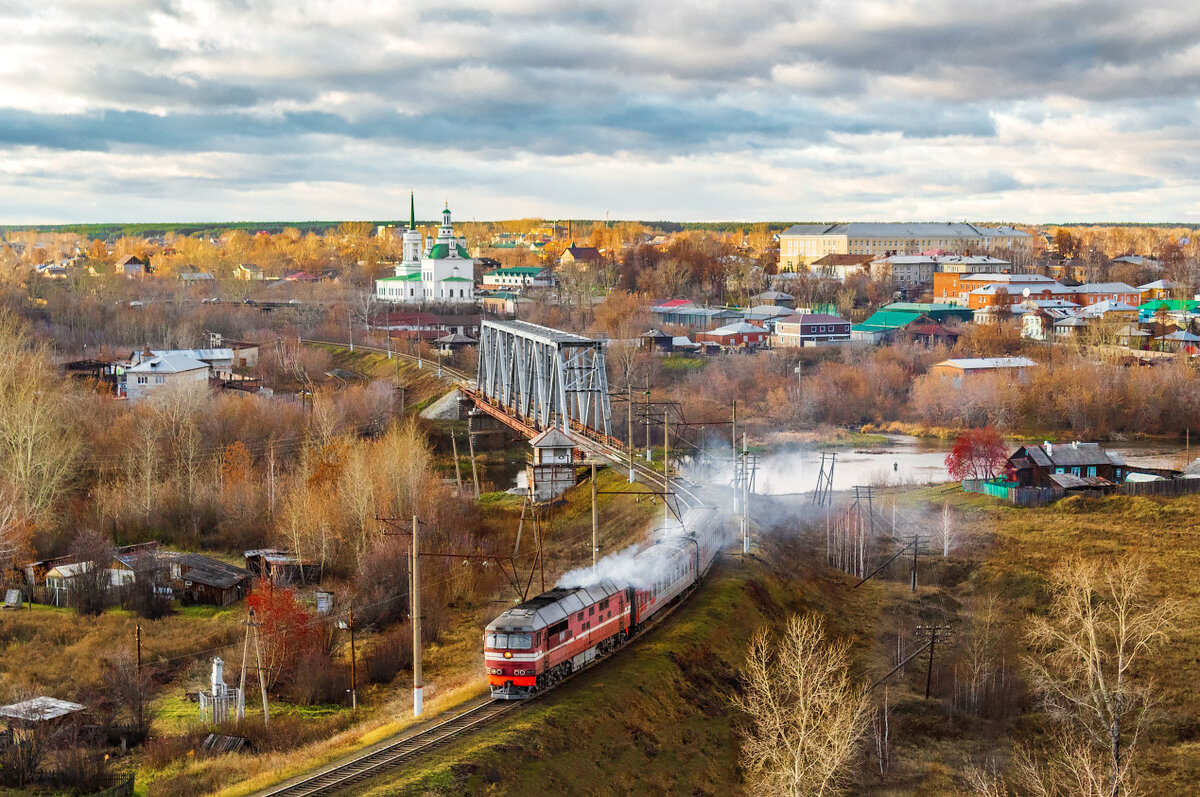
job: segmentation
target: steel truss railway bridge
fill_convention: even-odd
[[[605,360],[605,341],[521,321],[484,320],[482,324],[478,352],[478,366],[475,390],[466,390],[477,407],[506,425],[530,437],[552,427],[570,430],[619,448],[624,445],[611,437],[611,414]]]

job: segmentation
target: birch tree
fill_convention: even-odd
[[[743,690],[732,699],[733,705],[749,718],[741,748],[750,793],[761,795],[789,795],[797,797],[822,797],[839,793],[847,783],[850,765],[872,720],[866,689],[852,682],[848,673],[848,642],[827,640],[821,619],[814,614],[792,616],[782,636],[776,639],[764,628],[751,639],[745,667]]]
[[[1076,560],[1063,565],[1053,575],[1052,598],[1047,615],[1032,618],[1028,636],[1035,653],[1028,661],[1032,683],[1055,727],[1055,747],[1043,762],[1028,755],[1017,761],[1022,793],[1053,795],[1087,795],[1091,797],[1131,797],[1137,793],[1135,767],[1138,746],[1159,697],[1152,681],[1138,675],[1138,666],[1168,640],[1178,608],[1175,603],[1150,598],[1143,564],[1127,560],[1101,564]]]
[[[71,407],[64,395],[68,388],[55,374],[55,369],[43,348],[35,345],[12,317],[0,314],[0,478],[16,524],[41,525],[49,523],[53,510],[70,485],[79,449],[79,441],[70,417]]]

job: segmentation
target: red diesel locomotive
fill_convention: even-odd
[[[630,579],[606,580],[584,587],[557,587],[505,611],[487,626],[485,637],[485,660],[492,696],[498,699],[523,699],[557,683],[561,679],[622,644],[660,610],[692,587],[709,568],[720,546],[720,519],[713,508],[702,507],[685,512],[682,531],[663,534],[635,556]]]

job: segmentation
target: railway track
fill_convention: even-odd
[[[260,793],[260,797],[308,797],[333,793],[393,768],[419,755],[442,747],[469,731],[490,722],[522,705],[522,702],[498,701],[489,699],[446,720],[344,763],[332,766],[304,779]]]
[[[453,381],[469,387],[474,384],[474,377],[460,370],[442,364],[441,369],[444,375],[448,375]],[[436,369],[438,367],[436,359],[427,359],[393,349],[390,352],[391,357],[416,363],[420,363],[424,366]],[[299,343],[304,344],[313,344],[345,347],[349,345],[345,342],[300,338]],[[385,348],[355,343],[353,349],[383,354],[388,354],[389,350]]]
[[[330,794],[386,772],[424,753],[436,750],[518,708],[529,701],[501,701],[486,699],[450,718],[345,762],[327,767],[313,775],[259,793],[259,797],[311,797]],[[625,467],[629,465],[627,452],[604,441],[582,435],[580,445],[592,454],[609,460],[616,466]],[[678,477],[670,482],[676,499],[684,508],[694,508],[703,504],[692,484]],[[644,463],[634,460],[632,467],[637,478],[653,487],[661,484],[662,475]],[[472,387],[474,380],[463,372],[443,366],[442,373],[465,387]],[[558,684],[555,688],[592,669],[594,665],[620,652],[624,647],[596,658],[593,664],[574,672]],[[672,614],[683,602],[677,601],[656,616],[649,627],[654,628]],[[417,362],[417,357],[392,350],[392,356]],[[343,345],[333,341],[302,340],[303,343]],[[382,353],[387,350],[377,347],[357,345],[364,350]],[[532,699],[537,699],[552,690],[544,690]]]

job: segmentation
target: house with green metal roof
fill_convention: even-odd
[[[1171,317],[1186,317],[1200,313],[1200,301],[1177,299],[1155,299],[1143,303],[1137,307],[1140,321],[1145,322],[1153,320],[1156,316],[1164,314]]]
[[[945,323],[957,320],[964,323],[969,323],[973,321],[974,312],[971,308],[952,304],[942,303],[894,302],[879,308],[883,311],[922,312],[937,323]]]
[[[851,327],[851,340],[879,343],[889,340],[897,333],[916,323],[934,323],[933,319],[925,313],[918,310],[901,310],[881,308],[864,321]]]
[[[394,275],[376,279],[376,297],[379,301],[393,303],[472,303],[476,301],[474,280],[475,260],[468,254],[465,238],[455,236],[448,207],[443,210],[443,222],[435,239],[424,240],[415,223],[415,197],[410,195],[410,224],[402,239],[403,260],[394,267]]]
[[[482,280],[484,288],[551,288],[557,284],[557,279],[550,269],[538,266],[519,266],[515,267],[502,267],[485,273]]]

